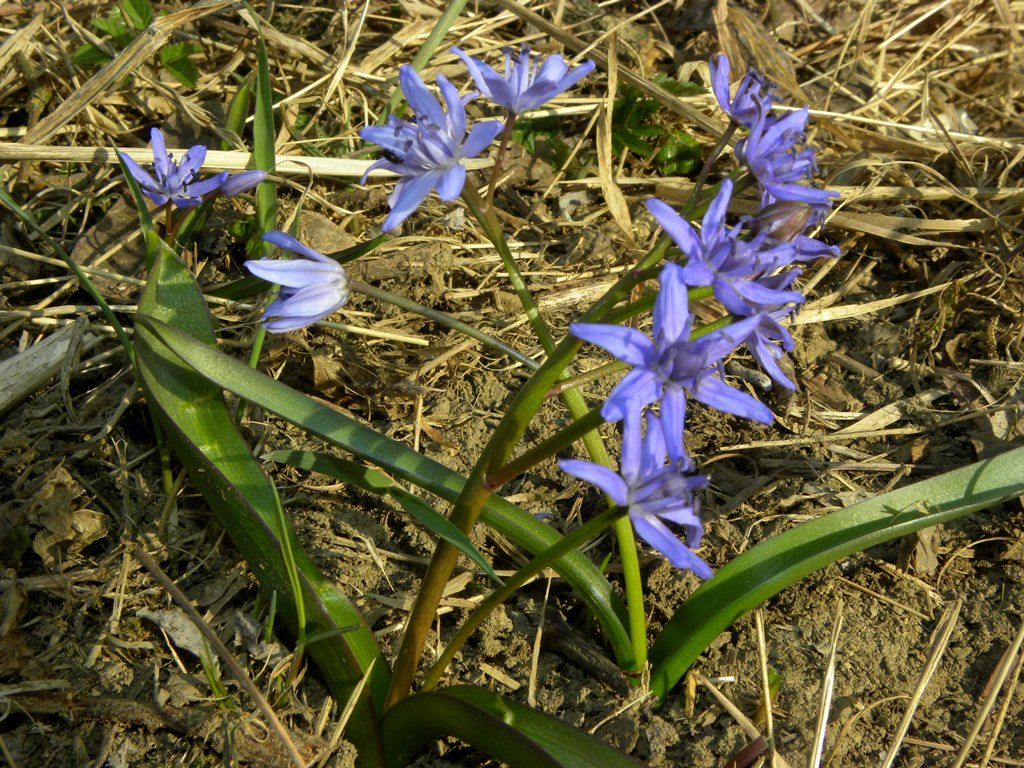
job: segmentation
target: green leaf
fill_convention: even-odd
[[[465,482],[461,475],[440,464],[279,382],[157,320],[137,316],[137,322],[151,330],[186,363],[216,385],[281,416],[311,434],[316,435],[360,458],[451,503],[455,501]],[[618,658],[629,658],[632,651],[623,623],[624,609],[610,584],[585,555],[574,551],[557,561],[554,567],[592,610],[605,631]],[[480,520],[535,555],[559,540],[560,534],[527,512],[494,493],[487,503]]]
[[[240,136],[245,129],[245,124],[248,117],[253,95],[252,76],[251,72],[244,82],[240,85],[230,100],[227,109],[227,113],[225,121],[225,130]],[[220,149],[225,151],[232,149],[231,143],[225,138],[221,140]]]
[[[498,585],[503,583],[487,561],[467,537],[445,517],[411,493],[397,486],[391,489],[390,494],[410,515],[438,537],[452,544],[475,563],[479,567]]]
[[[533,710],[508,698],[475,686],[453,686],[441,690],[409,696],[391,707],[381,720],[387,768],[404,768],[427,742],[447,736],[453,736],[513,768],[635,768],[643,764],[617,751],[594,737],[556,718]]]
[[[125,15],[136,30],[141,31],[145,29],[153,19],[154,13],[149,0],[122,0],[121,4],[121,8]]]
[[[75,51],[72,57],[72,61],[77,65],[83,67],[96,66],[104,64],[110,60],[110,56],[99,48],[89,43],[86,43],[79,46]]]
[[[938,525],[1024,494],[1024,447],[884,494],[802,524],[753,547],[725,565],[686,600],[659,635],[651,651],[651,690],[662,699],[710,643],[739,617],[802,578],[843,557],[927,527]]]
[[[314,471],[361,489],[366,492],[378,495],[387,495],[395,485],[393,480],[386,475],[366,466],[334,456],[312,451],[288,450],[279,450],[263,455],[264,459],[310,471]]]
[[[380,747],[375,708],[382,707],[389,683],[388,669],[375,640],[355,606],[322,574],[298,544],[291,526],[281,524],[285,519],[275,490],[237,430],[220,390],[188,367],[148,327],[158,321],[198,346],[216,353],[212,321],[194,277],[152,230],[146,231],[147,239],[159,252],[136,317],[136,366],[151,410],[190,476],[267,591],[276,595],[279,608],[298,635],[296,607],[283,548],[288,547],[297,567],[308,636],[319,639],[306,645],[335,697],[344,702],[366,674],[369,681],[355,709],[348,734],[362,751],[379,752]]]
[[[261,35],[258,47],[258,60],[256,90],[256,103],[253,127],[253,153],[255,168],[269,172],[273,170],[276,161],[273,104],[273,93],[270,82],[269,67],[264,40]],[[259,184],[256,191],[257,217],[261,233],[265,233],[277,229],[277,209],[276,184],[268,178]],[[271,250],[270,243],[261,242],[261,251],[264,256],[268,256]]]
[[[165,46],[159,50],[159,55],[164,68],[186,87],[195,88],[197,84],[199,73],[195,63],[187,57],[194,53],[200,53],[203,49],[198,45],[187,43],[178,43]]]
[[[122,45],[126,44],[125,39],[130,43],[131,37],[131,32],[128,28],[119,10],[115,8],[105,16],[96,17],[92,22],[92,26],[97,30],[109,36]]]

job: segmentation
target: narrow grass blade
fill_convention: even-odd
[[[1024,494],[1024,447],[890,492],[801,524],[752,548],[724,566],[687,599],[661,632],[651,651],[651,690],[662,699],[710,643],[740,616],[807,575],[843,557],[927,527],[941,524]]]
[[[404,698],[386,712],[382,720],[383,737],[386,745],[386,765],[390,768],[404,768],[426,742],[447,736],[453,736],[513,768],[638,768],[642,763],[617,751],[594,737],[556,718],[536,711],[503,696],[475,686],[454,686],[437,691],[417,694]]]
[[[253,149],[255,168],[270,173],[274,168],[276,161],[273,104],[273,92],[270,84],[269,65],[264,41],[261,35],[258,47],[258,61],[256,91],[256,103],[253,127]],[[276,185],[269,177],[258,185],[256,192],[257,216],[260,231],[264,233],[277,229],[277,206]],[[271,249],[269,244],[263,243],[261,247],[264,256],[269,255]]]
[[[276,595],[279,608],[298,635],[296,604],[282,548],[288,547],[294,559],[306,615],[306,635],[317,637],[305,649],[314,657],[334,696],[344,702],[368,669],[373,669],[367,692],[353,717],[349,738],[371,754],[381,750],[375,712],[387,691],[389,674],[376,642],[355,606],[333,586],[299,546],[290,525],[281,525],[285,519],[275,490],[237,431],[221,390],[187,367],[146,325],[136,324],[136,366],[151,409],[190,476],[267,591]],[[215,342],[212,321],[193,276],[166,246],[159,248],[156,264],[140,304],[140,312],[173,324],[180,334],[209,350]],[[157,233],[150,230],[146,237],[161,246]]]
[[[436,462],[261,373],[252,370],[242,363],[154,318],[138,316],[136,320],[156,335],[186,363],[214,384],[279,415],[297,426],[394,475],[450,502],[455,501],[465,481],[461,475]],[[576,552],[559,559],[554,567],[592,610],[605,631],[617,658],[629,658],[632,651],[623,621],[625,610],[609,582],[586,556]],[[533,554],[538,554],[560,539],[560,534],[525,511],[495,494],[491,496],[481,518],[483,522]]]
[[[378,495],[388,495],[400,504],[406,512],[433,534],[456,547],[479,567],[498,585],[502,583],[488,562],[470,540],[443,515],[414,495],[396,485],[393,480],[382,473],[354,462],[337,457],[309,451],[276,451],[268,454],[263,458],[308,470],[312,470]]]

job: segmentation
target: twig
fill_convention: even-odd
[[[298,768],[305,768],[306,763],[286,730],[267,701],[220,638],[208,625],[186,596],[143,548],[135,543],[131,553],[157,580],[171,596],[175,603],[188,615],[235,678],[261,711],[270,727],[277,735],[288,753],[293,764]]]

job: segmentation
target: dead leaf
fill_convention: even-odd
[[[898,566],[906,572],[911,573],[921,578],[933,577],[939,567],[938,555],[941,542],[941,532],[942,526],[938,525],[905,536],[902,540],[897,562]]]
[[[154,623],[164,631],[171,642],[177,648],[188,652],[199,659],[206,658],[210,659],[214,665],[218,667],[218,659],[210,653],[208,646],[202,633],[192,620],[182,611],[177,609],[157,610],[140,609],[135,613],[138,617]]]
[[[810,100],[800,86],[788,52],[770,34],[758,20],[745,10],[724,0],[719,0],[715,7],[713,15],[721,49],[729,58],[732,73],[738,79],[751,67],[763,73],[793,97],[806,105]]]
[[[34,538],[33,548],[48,568],[54,567],[81,551],[85,547],[106,536],[105,515],[87,508],[79,501],[85,494],[84,490],[62,466],[58,466],[45,477],[26,516],[27,521],[44,527]]]
[[[608,62],[608,75],[609,81],[607,101],[601,106],[601,116],[597,123],[597,154],[599,179],[606,203],[613,218],[629,244],[633,247],[633,224],[626,199],[615,180],[615,162],[612,149],[612,134],[613,130],[612,119],[617,69],[617,55],[616,34],[609,37]]]

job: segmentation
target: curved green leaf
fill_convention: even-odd
[[[687,599],[661,632],[651,651],[652,671],[651,690],[662,699],[710,643],[740,616],[807,575],[843,557],[924,528],[940,524],[1024,494],[1024,448],[1017,448],[990,460],[979,462],[890,492],[801,524],[752,548],[725,565]]]
[[[293,631],[297,631],[297,614],[290,576],[282,552],[288,546],[295,558],[305,611],[307,635],[318,638],[307,645],[336,698],[344,702],[366,673],[368,677],[366,689],[354,711],[349,736],[368,756],[381,751],[374,701],[381,707],[389,684],[388,668],[374,638],[357,609],[323,575],[296,542],[292,526],[281,527],[283,516],[275,489],[237,431],[221,391],[186,365],[146,325],[136,324],[135,343],[137,369],[153,415],[166,432],[178,458],[265,588],[275,594]],[[140,310],[174,324],[177,333],[212,351],[215,339],[210,315],[192,275],[151,229],[147,234],[157,249],[156,263],[140,304]]]
[[[242,363],[156,319],[139,315],[135,320],[154,332],[190,366],[216,385],[275,413],[301,428],[394,475],[450,502],[456,499],[465,481],[462,476],[442,465],[265,375],[250,369]],[[593,611],[619,658],[628,658],[631,653],[630,642],[623,623],[624,609],[609,583],[591,561],[578,551],[562,557],[554,567]],[[489,526],[534,554],[542,552],[559,539],[561,534],[495,493],[488,501],[481,518]]]
[[[454,686],[437,691],[417,694],[404,698],[389,709],[381,720],[388,768],[404,768],[427,742],[446,736],[453,736],[515,768],[537,768],[541,766],[556,768],[635,768],[643,764],[617,751],[594,737],[554,717],[538,712],[498,694],[476,686]]]
[[[363,465],[333,456],[310,451],[282,451],[269,452],[264,458],[308,470],[316,471],[374,494],[391,496],[404,508],[406,512],[436,536],[452,544],[470,559],[498,584],[502,583],[488,562],[470,540],[443,515],[414,495],[398,486],[387,476]]]

